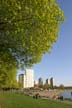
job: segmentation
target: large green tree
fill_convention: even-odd
[[[18,66],[27,65],[31,65],[35,63],[40,62],[41,59],[44,53],[49,52],[52,47],[53,43],[57,41],[59,29],[60,24],[64,21],[64,16],[63,12],[60,8],[56,1],[57,0],[0,0],[0,77],[1,75],[1,73],[5,72],[5,71],[9,73],[9,71],[13,70],[13,66],[14,67],[18,65]],[[5,68],[4,70],[4,66],[6,66]],[[6,68],[8,67],[9,69]],[[12,65],[12,69],[11,67]],[[2,77],[0,78],[1,79]]]
[[[56,2],[56,0],[0,0],[0,51],[3,48],[9,52],[11,52],[13,57],[14,55],[15,57],[19,63],[31,64],[36,63],[40,61],[42,57],[42,55],[49,51],[50,51],[51,48],[54,42],[56,42],[56,41],[58,37],[59,26],[64,20],[64,16],[62,10],[61,10]]]

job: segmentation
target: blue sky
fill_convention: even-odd
[[[72,0],[57,0],[61,8],[64,12],[66,19],[65,23],[61,24],[60,29],[59,35],[58,37],[58,41],[54,44],[50,54],[45,54],[42,59],[41,62],[33,66],[34,72],[35,70],[34,77],[35,75],[35,80],[38,80],[39,77],[42,77],[45,82],[46,77],[47,78],[53,77],[55,81],[56,85],[64,84],[66,86],[72,86],[72,11],[71,13],[72,9]]]

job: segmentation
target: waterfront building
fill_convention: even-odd
[[[20,74],[19,77],[19,83],[20,87],[24,88],[23,87],[24,79],[24,74]]]
[[[48,84],[49,86],[50,82],[48,78],[47,77],[45,84]]]
[[[43,85],[43,79],[40,77],[38,81],[39,86],[40,85]]]
[[[50,80],[50,88],[53,89],[53,77],[51,77]]]
[[[36,80],[35,82],[34,80],[34,85],[38,85],[38,80]]]
[[[23,74],[19,75],[19,82],[22,86],[20,87],[25,88],[29,88],[34,87],[34,70],[30,69],[26,69],[25,72],[25,74]]]
[[[24,83],[25,81],[24,88],[26,88],[34,87],[34,71],[31,69],[26,69],[24,79],[25,77],[25,80]]]

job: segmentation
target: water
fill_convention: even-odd
[[[64,97],[62,98],[72,99],[72,92],[64,91],[66,92],[62,92],[60,95]]]

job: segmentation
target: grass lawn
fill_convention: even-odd
[[[12,92],[7,92],[9,91],[5,92],[0,92],[0,108],[72,108],[72,105],[67,104],[58,102],[50,101],[48,100],[34,99],[31,97],[23,95],[25,94],[20,94]]]

